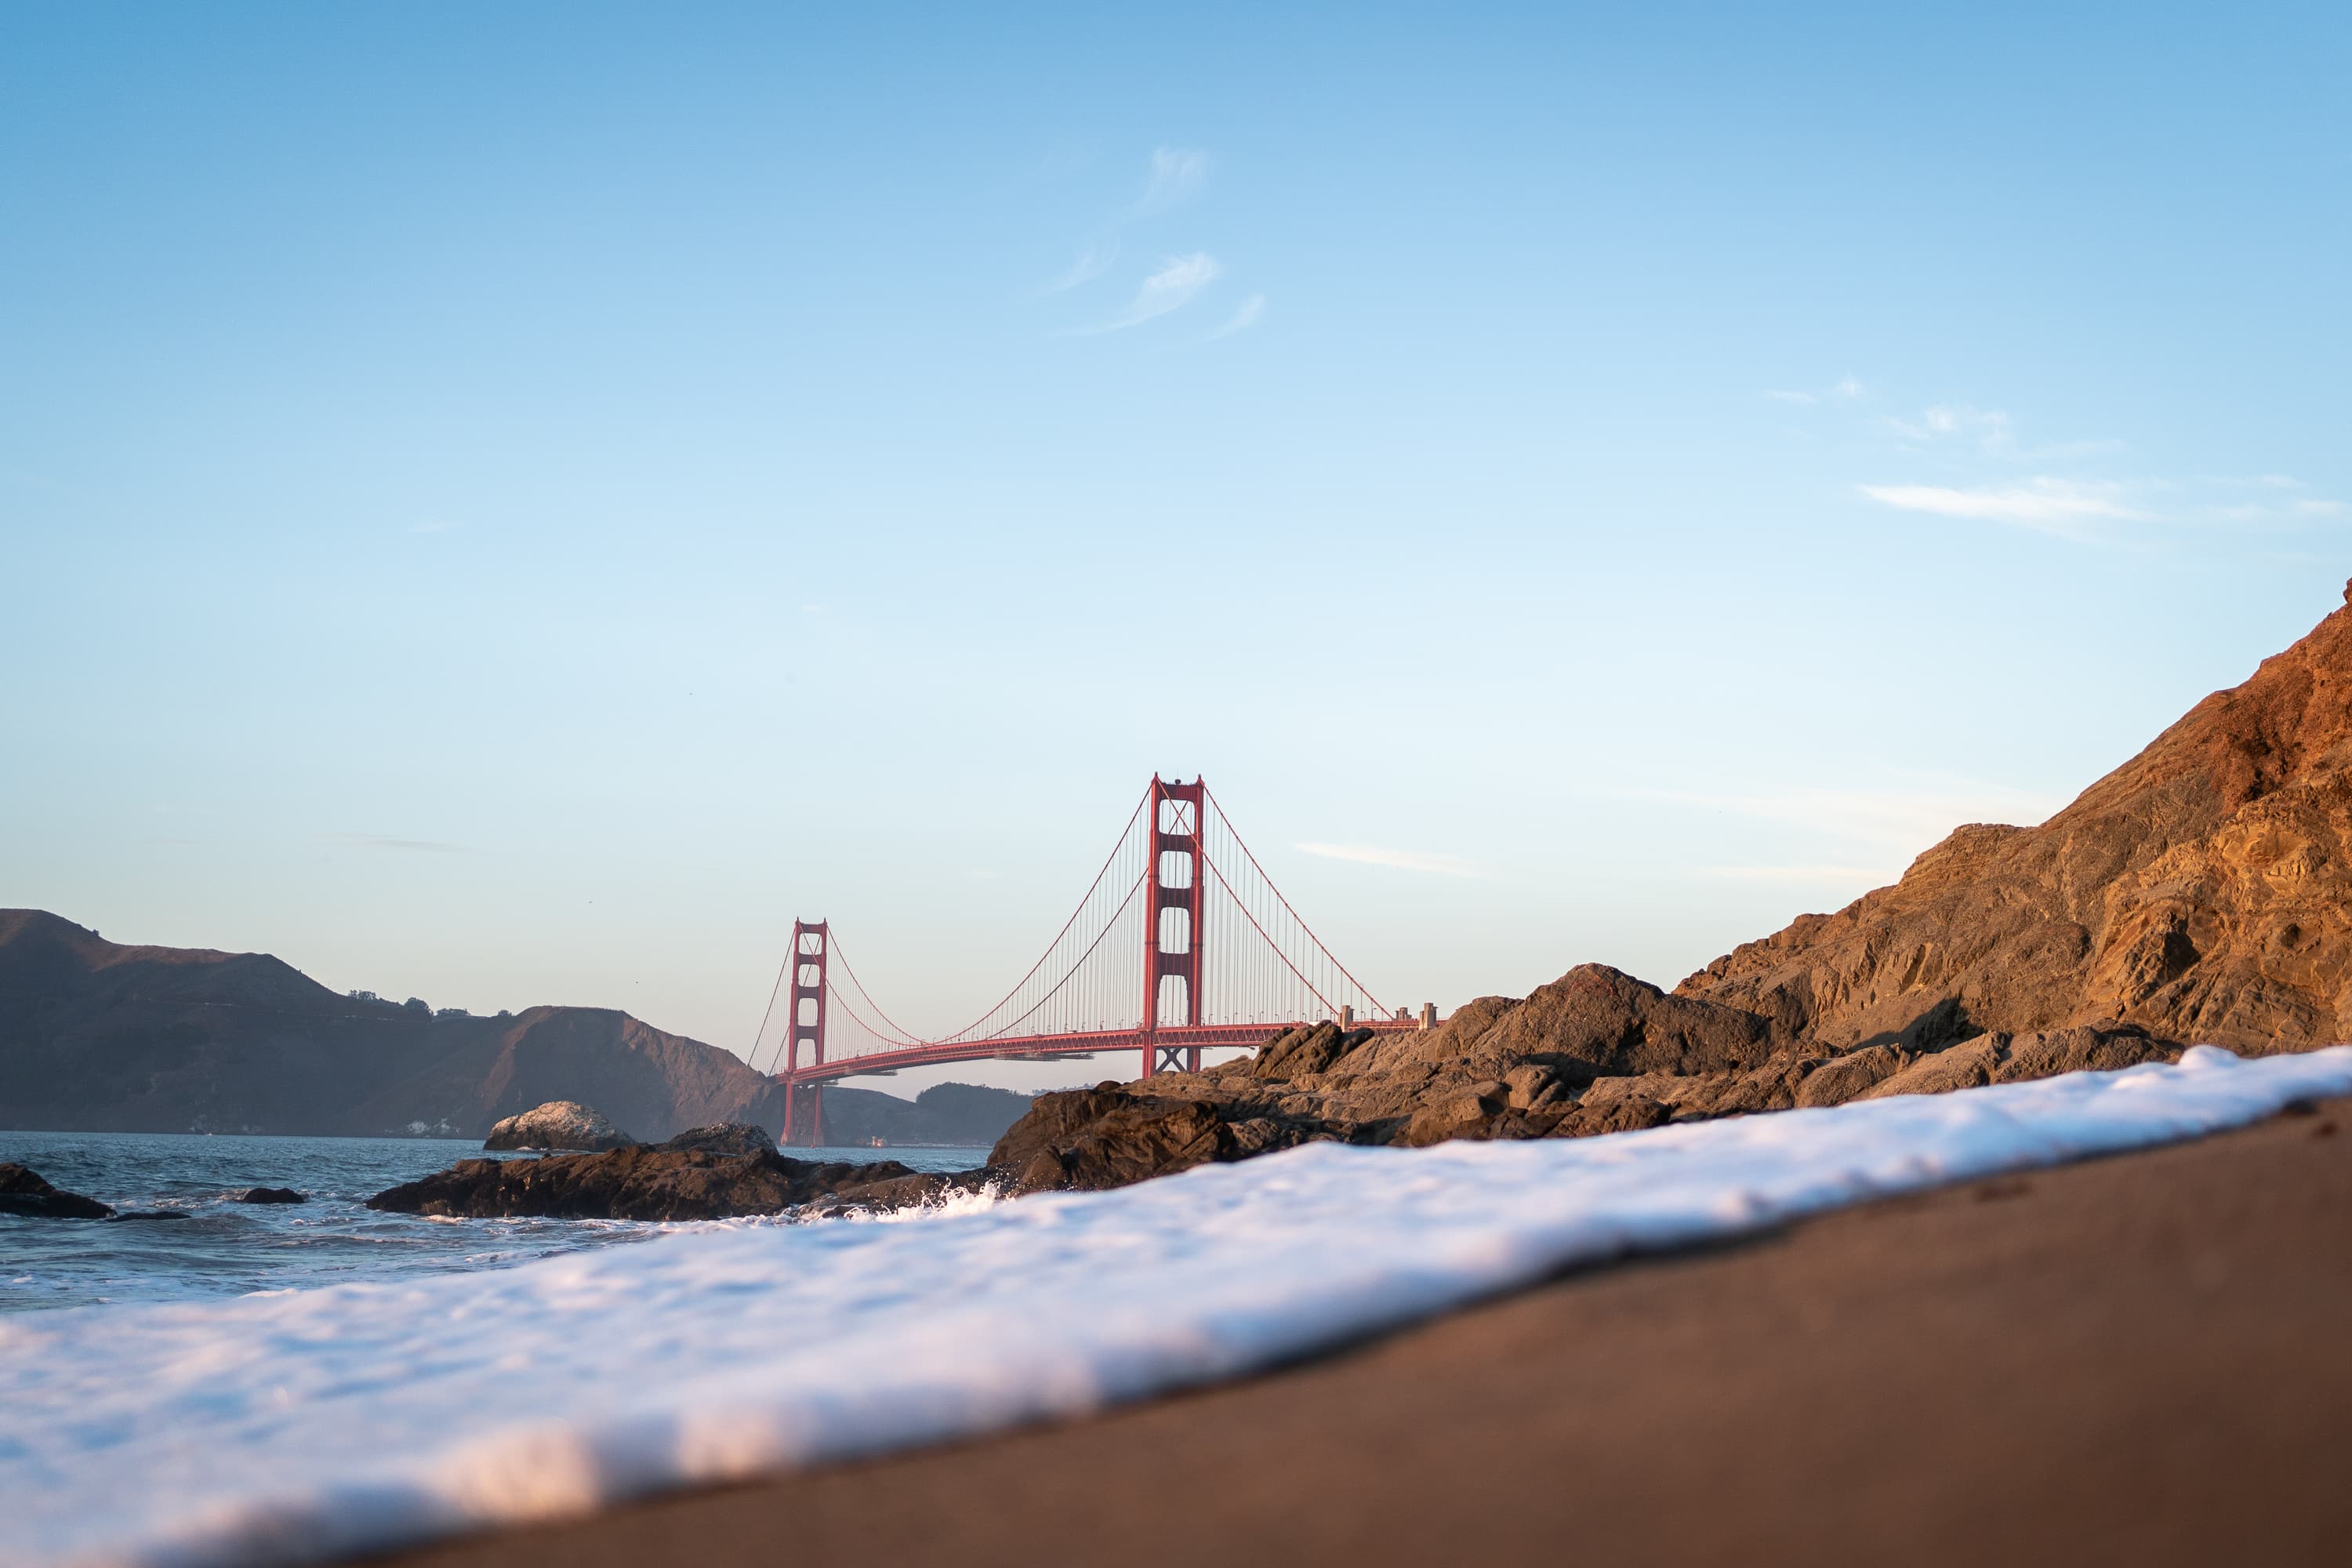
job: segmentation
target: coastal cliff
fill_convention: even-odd
[[[2219,1044],[2245,1055],[2308,1048],[2352,1037],[2352,584],[2347,605],[2239,686],[2210,695],[2141,752],[2040,826],[1965,826],[1918,858],[1897,884],[1734,950],[1682,983],[1675,994],[1740,1008],[1825,1047],[1937,1045],[1985,1031],[2016,1033],[2117,1022],[2174,1042]]]
[[[1612,968],[1583,964],[1525,998],[1481,997],[1425,1034],[1376,1035],[1326,1024],[1277,1036],[1248,1061],[1042,1098],[991,1156],[1022,1190],[1105,1186],[1316,1141],[1415,1145],[1452,1139],[1580,1136],[1682,1121],[1965,1088],[2175,1059],[2195,1043],[2257,1055],[2330,1046],[2352,1032],[2352,588],[2346,605],[2238,687],[2211,694],[2135,757],[2039,827],[1967,825],[1919,857],[1898,884],[1735,950],[1666,993]]]

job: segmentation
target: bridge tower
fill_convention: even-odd
[[[1149,893],[1144,936],[1144,992],[1141,1022],[1143,1077],[1171,1070],[1199,1071],[1201,1052],[1198,1045],[1160,1045],[1157,1038],[1170,978],[1181,982],[1181,1016],[1168,1023],[1197,1027],[1202,1020],[1203,871],[1203,784],[1198,777],[1190,784],[1162,780],[1154,773],[1150,802],[1152,860],[1147,875]]]
[[[813,1047],[812,1066],[824,1065],[827,973],[830,942],[829,921],[795,922],[791,947],[792,983],[791,1009],[788,1015],[784,1119],[782,1142],[824,1143],[822,1085],[811,1084],[806,1139],[797,1137],[800,1129],[795,1118],[795,1076],[803,1042]]]

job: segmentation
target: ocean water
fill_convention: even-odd
[[[1443,1144],[1417,1151],[1319,1144],[1111,1191],[996,1201],[976,1194],[897,1221],[723,1222],[496,1268],[209,1300],[0,1316],[0,1562],[37,1568],[192,1568],[309,1562],[503,1523],[582,1512],[626,1498],[984,1433],[1254,1372],[1534,1282],[1569,1266],[1737,1236],[1873,1198],[2207,1134],[2257,1121],[2297,1099],[2352,1094],[2352,1047],[2249,1061],[2200,1047],[2179,1064],[1667,1127],[1590,1140]]]
[[[100,1304],[199,1300],[269,1290],[509,1267],[536,1258],[651,1238],[677,1227],[647,1223],[525,1219],[441,1221],[370,1212],[362,1202],[375,1193],[484,1153],[478,1143],[451,1140],[326,1138],[0,1131],[0,1161],[27,1165],[61,1189],[85,1194],[123,1210],[174,1209],[189,1216],[178,1221],[106,1223],[0,1218],[0,1312]],[[793,1149],[794,1158],[857,1162],[893,1159],[921,1171],[960,1171],[982,1164],[987,1151],[974,1148]],[[303,1205],[250,1205],[230,1201],[230,1194],[256,1186],[289,1187],[308,1194]]]

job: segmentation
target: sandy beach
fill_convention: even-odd
[[[2337,1561],[2352,1542],[2352,1345],[2343,1317],[2352,1295],[2352,1102],[2334,1101],[2238,1133],[1849,1210],[1737,1247],[1591,1271],[1274,1375],[1001,1438],[699,1493],[381,1558],[406,1568],[500,1568],[525,1563],[749,1564],[793,1558],[993,1565],[1062,1561],[1557,1562],[1570,1553],[1619,1561]]]

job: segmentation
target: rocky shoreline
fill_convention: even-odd
[[[445,1217],[529,1216],[673,1221],[810,1212],[820,1215],[908,1207],[965,1190],[1011,1194],[1109,1188],[1319,1142],[1413,1148],[1448,1141],[1589,1137],[1725,1116],[1810,1108],[2177,1060],[2181,1049],[2126,1024],[1976,1037],[1938,1047],[1875,1044],[1836,1054],[1810,1045],[1750,1013],[1673,995],[1606,966],[1584,965],[1523,999],[1481,998],[1431,1031],[1391,1035],[1322,1023],[1279,1032],[1253,1056],[1208,1070],[1041,1095],[975,1172],[919,1173],[896,1162],[814,1163],[782,1154],[761,1128],[730,1125],[695,1130],[660,1145],[638,1145],[581,1106],[540,1108],[540,1124],[625,1142],[616,1147],[516,1160],[473,1159],[371,1198],[371,1208]]]
[[[1607,966],[1584,965],[1523,999],[1481,998],[1427,1033],[1382,1035],[1323,1024],[1281,1033],[1251,1058],[1207,1070],[1045,1096],[998,1144],[990,1160],[1010,1192],[1112,1187],[1191,1167],[1318,1142],[1418,1147],[1451,1140],[1586,1137],[1722,1116],[1836,1105],[1853,1100],[1952,1089],[2177,1059],[2181,1048],[2126,1025],[1977,1037],[1939,1047],[1875,1044],[1839,1054],[1819,1048],[1749,1013],[1668,994]]]

